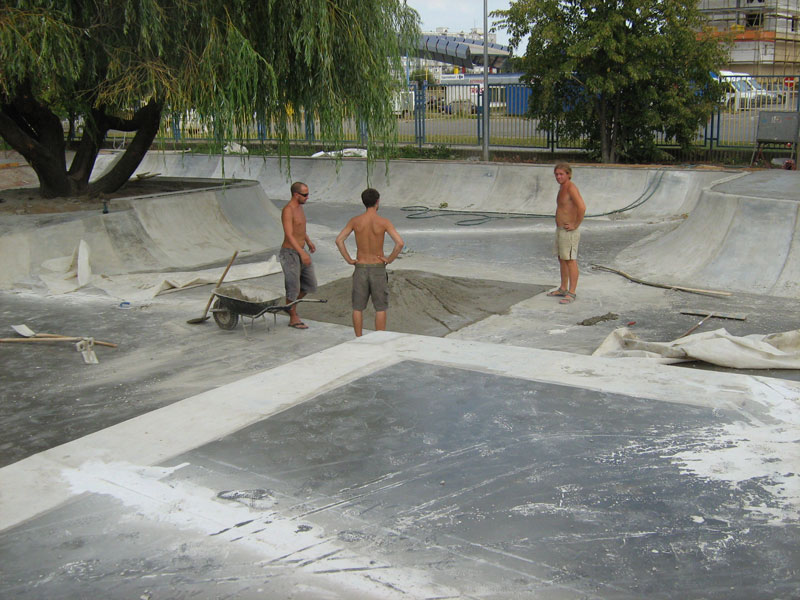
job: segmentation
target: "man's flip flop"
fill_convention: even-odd
[[[288,326],[291,328],[300,329],[308,329],[307,325],[301,321],[301,322],[294,323],[290,323]]]
[[[576,294],[567,291],[564,296],[566,296],[559,301],[560,304],[568,304],[573,302],[576,298]]]
[[[546,295],[552,297],[563,297],[567,295],[568,291],[561,288],[556,289],[558,290],[553,290],[547,293]]]

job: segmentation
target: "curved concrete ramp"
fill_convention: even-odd
[[[672,231],[647,238],[631,246],[618,255],[617,262],[620,267],[643,278],[654,278],[664,283],[672,283],[710,289],[720,289],[789,297],[800,297],[800,193],[800,176],[797,172],[781,171],[766,171],[731,178],[703,192],[696,206],[685,221]]]
[[[369,186],[379,189],[384,207],[419,205],[437,209],[444,202],[449,209],[553,215],[558,185],[553,176],[553,165],[485,164],[469,162],[400,160],[391,162],[388,174],[383,161],[374,164],[370,175],[364,159],[344,159],[339,162],[329,158],[293,158],[289,161],[272,158],[227,158],[223,161],[219,156],[193,156],[185,154],[150,152],[138,172],[162,173],[173,176],[210,177],[230,177],[258,180],[270,199],[288,199],[290,181],[299,180],[309,184],[312,201],[349,202],[360,204],[360,191]],[[634,168],[591,166],[575,166],[573,176],[587,202],[589,213],[596,215],[619,210],[632,205],[637,206],[620,216],[633,218],[662,218],[684,213],[692,209],[702,189],[715,182],[730,176],[730,172],[651,168]]]
[[[89,261],[92,272],[108,275],[137,272],[168,271],[183,268],[195,268],[228,258],[236,250],[262,251],[280,245],[283,234],[278,209],[265,196],[261,187],[255,182],[234,182],[222,187],[215,180],[212,186],[195,190],[114,201],[108,215],[97,212],[67,213],[44,219],[34,218],[22,221],[15,231],[0,236],[0,251],[6,261],[0,277],[0,286],[7,288],[29,280],[32,275],[50,274],[55,262],[67,266],[81,239],[90,247]]]

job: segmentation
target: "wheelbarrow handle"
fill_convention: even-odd
[[[310,302],[323,303],[327,303],[327,299],[308,299],[302,298],[304,299],[298,299],[285,305],[279,308],[288,309],[301,302]]]

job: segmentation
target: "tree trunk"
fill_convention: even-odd
[[[608,118],[608,107],[604,97],[601,96],[596,102],[596,108],[598,119],[598,125],[600,137],[601,162],[606,163],[611,162],[611,153],[612,149],[609,137]]]
[[[84,195],[88,193],[90,179],[96,159],[108,131],[108,119],[103,109],[93,109],[84,124],[84,131],[68,172],[68,177],[72,182],[76,195]]]
[[[122,156],[106,174],[90,184],[88,190],[89,194],[111,193],[116,191],[128,181],[150,147],[159,129],[163,107],[162,103],[151,100],[147,105],[138,110],[131,121],[119,122],[110,128],[126,131],[136,130],[136,134]]]
[[[621,121],[620,119],[621,115],[622,98],[616,97],[614,105],[614,112],[612,122],[612,130],[610,148],[610,158],[609,162],[613,163],[617,161],[617,151],[619,144]]]
[[[40,193],[45,197],[67,196],[73,192],[73,186],[66,173],[65,143],[63,129],[59,118],[44,105],[33,98],[29,85],[22,85],[18,94],[0,106],[0,134],[12,148],[21,154],[36,172],[40,183]]]
[[[18,95],[7,103],[0,105],[0,135],[18,152],[22,155],[35,171],[39,180],[41,195],[46,198],[65,197],[89,194],[112,193],[126,183],[150,147],[158,131],[163,107],[162,103],[152,100],[137,111],[131,119],[122,119],[107,115],[104,107],[93,109],[84,124],[84,132],[68,171],[66,167],[66,141],[60,119],[47,107],[36,100],[27,91],[30,87],[25,87]],[[109,129],[137,132],[123,155],[109,172],[90,184],[89,181],[99,152]]]

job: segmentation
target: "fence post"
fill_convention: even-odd
[[[305,125],[306,141],[310,143],[315,141],[315,125],[313,117],[309,120],[307,112],[304,116]]]
[[[719,122],[719,109],[712,109],[712,111],[709,120],[706,124],[704,134],[704,145],[708,143],[709,150],[713,150],[714,146],[714,131],[715,121]]]
[[[421,87],[417,81],[415,84],[414,105],[415,140],[420,149],[425,142],[425,106],[426,98],[425,100],[427,82],[423,82]]]
[[[557,145],[558,139],[558,126],[556,123],[551,130],[551,128],[547,128],[547,145],[552,153],[555,153]]]
[[[180,124],[177,115],[173,114],[171,118],[172,135],[175,142],[179,141],[181,138]]]
[[[477,105],[477,140],[478,146],[483,146],[483,111],[485,94],[485,90],[482,90],[479,86],[477,97],[478,102]]]
[[[366,123],[363,119],[359,119],[358,124],[359,122],[359,134],[361,142],[361,145],[366,146],[368,142],[368,131]]]

